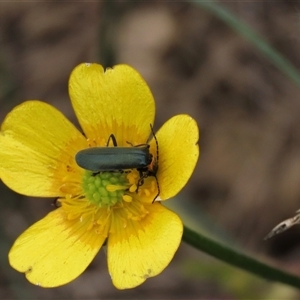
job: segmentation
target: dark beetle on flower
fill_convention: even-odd
[[[115,136],[111,134],[108,140],[107,146],[110,140],[112,140],[114,147],[93,147],[81,150],[75,156],[76,163],[83,169],[91,171],[95,173],[111,171],[121,171],[129,169],[137,169],[140,174],[140,178],[138,182],[138,187],[142,185],[146,177],[153,176],[156,180],[158,189],[158,193],[153,201],[153,203],[159,194],[159,187],[156,175],[158,168],[158,143],[156,137],[155,137],[157,148],[157,158],[152,157],[154,156],[149,152],[150,146],[149,144],[144,144],[128,147],[118,147]]]

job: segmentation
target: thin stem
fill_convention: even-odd
[[[214,257],[219,259],[232,265],[240,268],[244,270],[255,274],[265,279],[280,282],[300,289],[300,278],[296,276],[283,271],[274,267],[268,265],[256,259],[239,252],[233,249],[203,235],[195,232],[189,228],[185,227],[184,229],[183,240],[187,243],[196,248]]]

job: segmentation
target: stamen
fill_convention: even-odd
[[[120,190],[125,190],[129,187],[126,186],[118,185],[107,185],[106,187],[107,191],[112,192]]]
[[[132,197],[128,195],[123,195],[123,200],[128,203],[131,202],[132,202]]]
[[[147,205],[151,205],[153,199],[149,199],[156,191],[156,185],[151,178],[146,178],[143,184],[138,187],[140,175],[136,169],[124,172],[102,172],[95,174],[89,171],[85,171],[82,180],[80,190],[75,182],[67,182],[62,185],[61,190],[68,186],[76,186],[77,194],[72,196],[69,189],[64,199],[62,198],[58,199],[62,206],[66,214],[66,219],[71,221],[77,219],[88,231],[93,230],[98,234],[106,235],[111,228],[117,228],[111,223],[118,222],[120,227],[125,228],[130,220],[135,221],[140,221],[148,214]]]
[[[132,184],[129,189],[130,192],[133,193],[137,190],[137,185],[136,184]]]

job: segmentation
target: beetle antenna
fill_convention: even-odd
[[[158,170],[159,164],[158,166],[159,156],[159,150],[158,141],[154,132],[152,124],[150,122],[150,126],[153,138],[155,139],[156,145],[156,160],[153,169],[152,174],[155,178],[157,186],[158,192],[154,199],[153,199],[152,203],[154,203],[157,197],[159,196],[160,192],[160,188],[156,174]]]
[[[158,196],[159,196],[160,192],[160,188],[157,177],[158,176],[154,175],[156,182],[158,191],[157,194],[153,200],[152,203],[153,204]]]
[[[158,142],[158,141],[154,132],[152,124],[150,124],[150,126],[153,138],[155,139],[156,145],[156,159],[157,169],[158,167],[159,151]]]

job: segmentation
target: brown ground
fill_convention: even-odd
[[[67,82],[70,71],[81,61],[98,62],[108,66],[119,63],[127,63],[139,70],[151,87],[157,104],[156,130],[174,114],[188,113],[196,119],[201,129],[201,158],[192,179],[174,203],[179,214],[183,216],[188,212],[189,222],[196,220],[206,227],[217,230],[220,237],[233,239],[241,247],[259,257],[276,260],[278,264],[300,275],[300,229],[295,228],[267,242],[262,239],[277,223],[293,215],[300,205],[300,90],[250,44],[220,21],[200,8],[186,3],[147,3],[122,2],[118,3],[94,2],[59,3],[41,2],[0,3],[0,72],[1,120],[16,105],[28,99],[41,99],[59,108],[76,123],[68,98]],[[296,292],[259,281],[215,261],[183,243],[174,260],[162,274],[133,290],[117,291],[111,284],[107,273],[105,257],[102,251],[86,272],[73,283],[57,289],[43,289],[29,285],[22,276],[8,267],[7,252],[14,239],[28,226],[45,215],[51,208],[51,201],[40,201],[19,196],[1,185],[0,238],[0,299],[81,299],[88,298],[111,299],[137,298],[150,299],[204,299],[265,297],[298,298]],[[245,2],[223,3],[261,34],[296,66],[300,68],[300,30],[299,3],[294,1],[264,2]],[[195,272],[190,265],[199,266]]]

